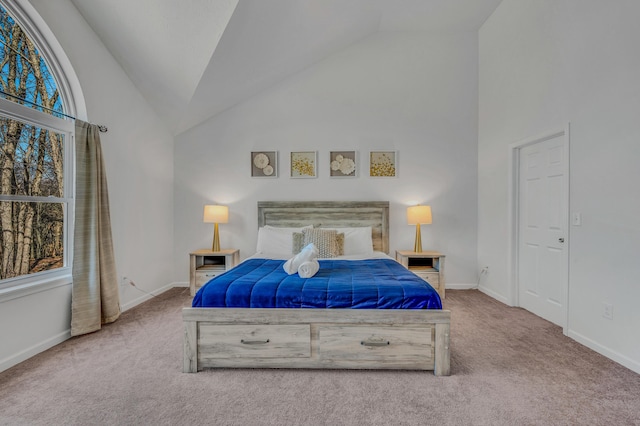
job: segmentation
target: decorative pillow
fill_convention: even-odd
[[[344,245],[345,243],[345,234],[343,233],[337,233],[336,236],[336,250],[337,256],[343,256],[345,253]]]
[[[303,229],[304,241],[304,246],[311,243],[315,244],[318,250],[318,258],[330,258],[338,256],[337,230],[328,230],[316,228],[316,229]]]
[[[369,225],[368,227],[333,228],[339,233],[344,233],[344,251],[343,255],[361,255],[368,256],[373,255],[372,229]],[[327,230],[330,228],[322,228]]]
[[[292,244],[293,246],[293,255],[297,254],[305,247],[305,243],[304,234],[301,232],[294,232],[292,236],[293,238]],[[344,233],[336,233],[336,256],[340,256],[344,255],[344,247],[345,237]]]
[[[293,232],[300,232],[304,229],[311,228],[311,226],[298,228],[281,228],[266,226],[258,229],[257,245],[256,250],[257,253],[282,255],[286,256],[290,256],[293,250],[292,243],[292,236]]]
[[[304,246],[304,234],[301,232],[294,232],[292,235],[292,254],[296,254],[300,253],[300,252]]]

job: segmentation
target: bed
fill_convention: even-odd
[[[341,304],[317,306],[278,299],[272,290],[267,290],[264,300],[257,302],[246,301],[241,296],[233,303],[223,302],[221,298],[213,305],[221,307],[192,307],[183,309],[184,337],[184,372],[195,372],[207,368],[308,368],[433,370],[435,375],[450,375],[449,335],[450,312],[427,302],[413,300],[407,309],[398,309],[391,305],[371,306],[366,303],[350,308],[342,308]],[[296,228],[307,226],[318,228],[369,228],[375,255],[370,259],[357,259],[372,265],[371,277],[384,277],[387,270],[409,284],[412,278],[403,274],[413,275],[387,256],[389,249],[388,233],[389,213],[389,202],[258,202],[258,227]],[[225,278],[231,282],[236,279],[245,282],[256,279],[242,269],[252,269],[255,262],[270,267],[274,275],[282,275],[280,259],[272,259],[258,254],[249,258],[233,269],[215,279]],[[352,260],[321,260],[320,276],[340,268]],[[193,303],[209,288],[221,287],[220,282],[212,282],[201,288]],[[299,279],[293,276],[285,279],[294,281]],[[217,300],[214,292],[211,300]],[[422,309],[434,306],[438,309]]]

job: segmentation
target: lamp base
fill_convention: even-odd
[[[421,229],[420,224],[416,224],[416,232],[414,248],[414,252],[419,253],[423,252],[422,251],[421,233]]]
[[[218,223],[214,223],[214,234],[212,246],[212,251],[215,252],[219,252],[220,250],[219,234],[218,229]]]

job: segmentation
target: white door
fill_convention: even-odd
[[[567,229],[568,215],[568,145],[564,133],[521,147],[519,156],[518,199],[517,217],[518,221],[518,266],[517,270],[519,305],[535,314],[565,328],[567,315],[568,271]]]

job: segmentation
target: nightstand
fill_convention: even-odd
[[[444,267],[445,255],[435,251],[425,251],[418,253],[413,251],[399,250],[396,253],[396,260],[409,270],[413,272],[427,282],[438,291],[441,298],[445,299],[445,284]]]
[[[224,249],[216,252],[206,249],[201,249],[190,253],[190,292],[193,297],[197,290],[208,281],[218,275],[236,266],[239,262],[239,249]]]

